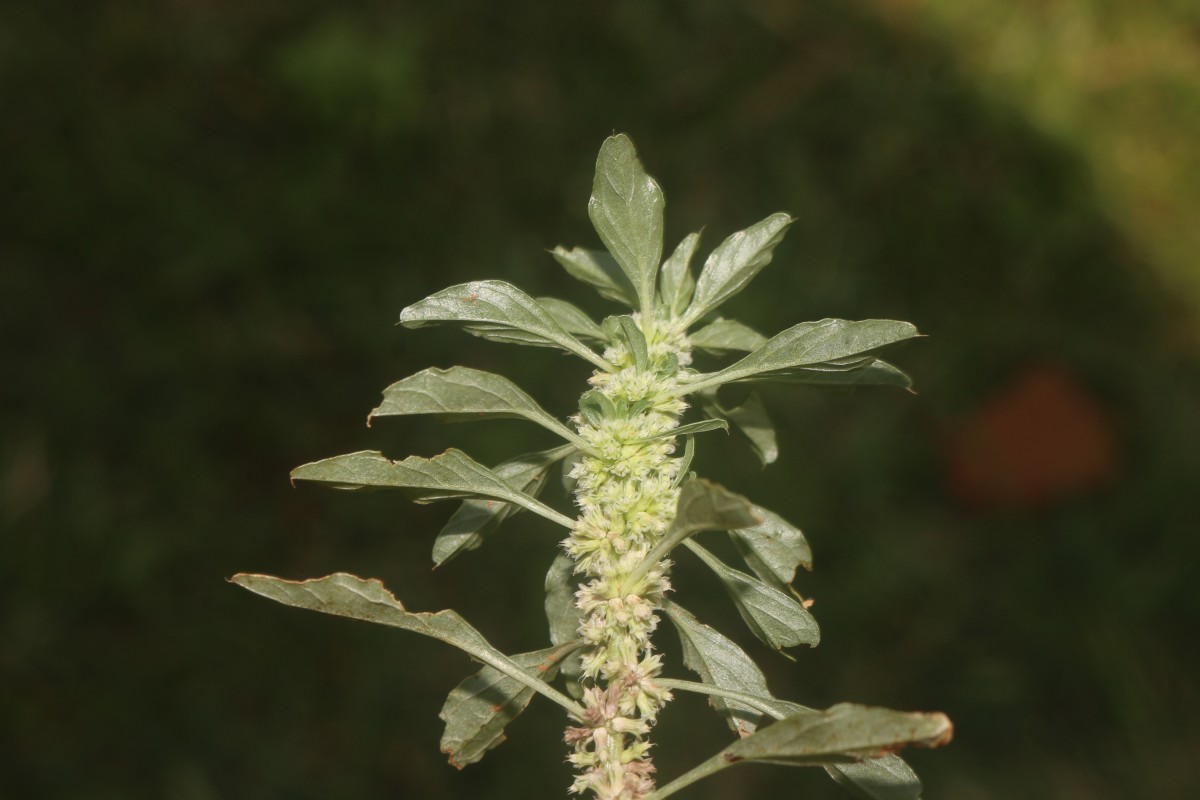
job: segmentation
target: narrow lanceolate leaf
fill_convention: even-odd
[[[788,717],[734,742],[712,758],[650,795],[651,800],[660,800],[701,779],[732,765],[744,763],[761,763],[800,766],[820,766],[858,761],[883,755],[907,746],[937,747],[949,742],[952,736],[952,725],[945,715],[938,713],[908,713],[851,704],[839,704],[825,711]]]
[[[668,308],[673,316],[680,316],[685,311],[691,300],[696,285],[690,269],[690,262],[699,241],[700,233],[694,232],[685,237],[662,265],[659,277],[659,286],[662,303]]]
[[[408,328],[417,328],[433,323],[458,322],[471,334],[494,341],[560,348],[578,355],[603,369],[610,369],[611,365],[565,330],[544,307],[523,291],[503,281],[489,280],[471,282],[450,287],[404,309],[399,321]]]
[[[709,481],[700,479],[687,482],[682,487],[677,506],[677,512],[667,537],[681,533],[689,534],[704,530],[727,530],[758,525],[762,520],[754,513],[753,506],[744,497]]]
[[[682,647],[684,664],[699,675],[702,682],[720,688],[763,697],[771,697],[764,675],[751,658],[735,643],[709,626],[702,623],[689,611],[669,600],[664,609],[677,630]],[[762,712],[747,705],[713,696],[709,698],[711,704],[739,736],[748,736],[763,720]]]
[[[845,703],[816,714],[805,714],[788,717],[761,729],[754,734],[731,744],[721,754],[730,763],[753,761],[801,766],[854,761],[881,756],[907,746],[938,747],[951,741],[953,729],[949,719],[942,713],[911,713]]]
[[[504,520],[521,510],[520,506],[494,499],[469,499],[464,501],[451,517],[436,538],[432,555],[435,565],[439,566],[464,552],[479,548],[487,537],[496,531]],[[577,450],[573,445],[565,445],[556,449],[521,455],[506,461],[494,468],[494,473],[518,491],[532,498],[537,498],[555,464]]]
[[[920,800],[923,786],[915,771],[902,759],[895,755],[886,755],[878,758],[868,759],[852,764],[829,765],[824,768],[835,782],[847,788],[865,800]]]
[[[560,326],[569,333],[584,339],[596,342],[605,342],[605,336],[602,328],[583,311],[576,306],[564,300],[552,297],[539,297],[536,301],[546,309]]]
[[[685,436],[685,443],[684,452],[678,463],[678,471],[674,483],[675,488],[681,485],[686,478],[688,472],[695,453],[695,437],[691,435]]]
[[[856,796],[869,800],[920,800],[922,789],[921,781],[913,769],[901,758],[893,753],[852,763],[827,764],[823,767],[835,782],[851,790]],[[771,697],[763,699],[770,710],[770,715],[776,719],[807,715],[818,715],[822,712],[799,704]]]
[[[321,578],[303,581],[291,581],[271,576],[242,573],[230,579],[234,583],[258,594],[286,605],[391,626],[434,638],[456,647],[474,658],[555,701],[574,715],[582,711],[578,705],[512,661],[509,657],[492,647],[482,635],[453,610],[445,610],[434,613],[410,612],[377,579],[365,579],[345,573],[338,573]]]
[[[547,617],[551,642],[557,645],[572,641],[577,638],[580,621],[580,613],[575,604],[573,583],[574,561],[564,553],[559,553],[548,571],[545,581],[545,609]]]
[[[708,419],[682,425],[655,435],[636,440],[638,442],[646,442],[683,435],[688,436],[714,430],[723,430],[728,431],[729,427],[728,422],[722,419]]]
[[[706,480],[694,479],[683,483],[677,504],[676,514],[671,526],[661,540],[631,573],[630,581],[636,580],[645,574],[676,546],[694,533],[704,530],[729,530],[757,525],[762,521],[754,512],[752,504],[744,497]]]
[[[776,213],[744,230],[730,235],[710,254],[696,283],[693,300],[684,317],[689,324],[715,309],[740,291],[771,261],[773,253],[793,219],[787,213]]]
[[[742,435],[765,467],[778,459],[778,448],[776,432],[759,395],[752,393],[741,406],[730,409],[722,407],[716,399],[716,388],[699,393],[699,404],[704,412],[712,417],[726,419],[738,433]]]
[[[826,772],[839,784],[851,790],[856,796],[870,800],[919,800],[922,788],[919,778],[907,763],[893,753],[855,763],[825,765]],[[818,715],[823,712],[770,696],[756,696],[708,684],[697,684],[687,681],[659,679],[666,688],[703,693],[747,703],[763,711],[773,719],[780,720],[797,715]]]
[[[451,690],[438,716],[446,723],[440,744],[442,752],[448,755],[450,764],[460,769],[481,760],[486,752],[505,741],[504,728],[524,711],[534,695],[534,690],[525,684],[490,666],[486,666]],[[509,656],[512,662],[539,680],[552,681],[563,658],[578,647],[578,642],[537,651]]]
[[[617,409],[612,399],[597,389],[587,390],[580,398],[579,403],[580,414],[587,423],[598,427],[606,419],[611,419],[617,416]]]
[[[731,538],[748,566],[763,581],[782,591],[789,589],[798,565],[810,570],[812,566],[812,554],[808,543],[800,530],[775,513],[756,505],[753,510],[763,521],[757,525],[730,531]]]
[[[911,390],[912,380],[906,373],[888,362],[868,355],[772,373],[752,380],[767,380],[772,382],[834,387],[879,386],[895,386]]]
[[[564,553],[559,553],[547,573],[545,581],[545,611],[549,625],[550,641],[556,645],[565,644],[578,638],[581,616],[575,602],[574,561]],[[568,693],[577,698],[583,697],[580,679],[582,672],[580,652],[575,651],[563,660],[561,669],[565,679]]]
[[[623,315],[617,318],[624,338],[628,344],[638,370],[643,372],[648,371],[650,366],[647,342],[643,333],[632,317],[628,315]]]
[[[742,618],[758,639],[777,650],[800,645],[816,646],[820,638],[819,628],[815,619],[794,597],[747,574],[730,567],[694,541],[689,540],[683,544],[693,551],[717,576],[730,596]]]
[[[774,463],[778,457],[778,444],[774,426],[759,395],[751,393],[742,405],[725,411],[727,418],[738,432],[744,436],[764,466]]]
[[[515,489],[505,480],[457,449],[451,449],[430,459],[412,456],[400,461],[391,461],[376,451],[363,451],[330,458],[296,467],[291,474],[292,480],[324,483],[340,489],[391,488],[404,489],[418,504],[453,498],[483,498],[496,499],[521,506],[569,528],[573,527],[574,521],[531,497]]]
[[[592,193],[588,206],[589,216],[600,238],[637,291],[641,309],[648,316],[653,304],[655,283],[663,246],[663,212],[665,201],[658,183],[646,173],[628,136],[619,134],[605,140],[598,155]]]
[[[719,319],[687,336],[693,347],[717,354],[733,351],[753,351],[765,344],[767,338],[744,324],[732,319]]]
[[[534,399],[509,380],[496,374],[460,366],[447,369],[428,369],[392,384],[384,390],[382,403],[368,415],[368,424],[377,417],[390,416],[432,414],[451,421],[458,421],[488,418],[523,418],[541,425],[582,449],[584,443],[572,430],[541,408]]]
[[[594,287],[601,296],[632,308],[638,307],[636,291],[614,258],[607,252],[576,247],[569,251],[559,245],[550,253],[571,276]]]
[[[792,377],[800,370],[843,361],[918,336],[916,328],[911,323],[888,320],[849,321],[836,319],[828,319],[817,322],[801,323],[774,336],[757,350],[719,372],[698,375],[678,389],[680,395],[731,382],[756,379],[768,379],[773,376]]]

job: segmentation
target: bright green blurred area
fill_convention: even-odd
[[[223,582],[240,569],[303,578],[341,570],[382,578],[412,609],[456,608],[507,651],[545,646],[540,586],[560,532],[523,514],[486,548],[431,572],[428,548],[451,506],[417,507],[394,495],[355,496],[288,487],[288,469],[311,459],[369,447],[399,457],[461,446],[486,464],[550,443],[545,433],[519,423],[441,427],[420,419],[361,425],[385,384],[423,368],[461,363],[511,376],[559,416],[571,413],[588,367],[551,352],[492,345],[451,330],[405,331],[392,325],[401,307],[453,282],[492,277],[579,302],[598,317],[613,310],[561,272],[545,248],[596,244],[585,211],[595,153],[606,134],[628,131],[668,195],[668,245],[705,226],[704,247],[778,209],[799,217],[774,262],[728,310],[765,333],[820,316],[911,318],[930,336],[896,355],[921,393],[769,390],[783,456],[764,472],[733,437],[704,436],[696,467],[804,527],[816,553],[816,571],[797,580],[823,627],[822,646],[789,662],[755,645],[711,577],[680,556],[678,600],[740,642],[762,662],[777,694],[815,706],[844,700],[949,712],[959,730],[946,750],[910,754],[932,798],[1188,798],[1200,795],[1199,592],[1200,363],[1195,315],[1200,241],[1198,13],[1190,2],[823,2],[544,4],[101,3],[88,6],[50,0],[0,9],[4,213],[0,225],[0,527],[0,773],[4,796],[42,798],[560,797],[570,781],[557,710],[537,702],[485,762],[458,774],[437,751],[443,696],[474,668],[465,657],[426,640],[274,606]],[[660,771],[668,779],[722,745],[728,730],[697,699],[670,707],[655,734]],[[819,771],[746,768],[688,790],[693,798],[844,797]],[[672,631],[659,633],[673,675],[682,676]]]

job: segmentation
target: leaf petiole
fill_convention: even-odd
[[[783,719],[785,715],[779,711],[777,705],[773,705],[770,700],[753,695],[704,683],[681,679],[659,678],[655,682],[662,687],[674,690],[685,691],[719,697],[735,701],[764,713],[775,719]]]

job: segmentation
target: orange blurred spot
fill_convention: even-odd
[[[968,504],[984,507],[1036,507],[1110,482],[1119,470],[1116,437],[1111,421],[1093,396],[1061,367],[1037,366],[1024,370],[1008,387],[990,399],[959,426],[946,442],[944,450],[947,478],[954,495]]]

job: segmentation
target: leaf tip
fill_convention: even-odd
[[[447,756],[448,763],[457,770],[462,771],[468,765],[461,762],[456,759],[457,752],[451,747],[447,747],[443,746],[440,751]]]
[[[950,743],[953,739],[954,733],[954,725],[947,715],[941,712],[934,712],[929,715],[941,728],[940,733],[926,745],[931,748],[940,747]]]
[[[405,307],[400,313],[396,324],[409,328],[414,328],[419,327],[425,323],[418,317],[415,305]]]
[[[602,150],[612,147],[629,148],[633,148],[633,143],[630,137],[625,132],[615,132],[606,138],[601,147]]]

